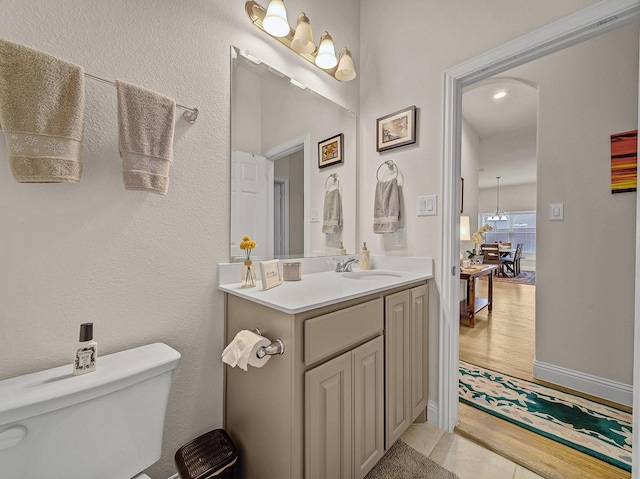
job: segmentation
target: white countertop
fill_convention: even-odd
[[[294,314],[356,298],[420,281],[432,278],[432,259],[422,258],[417,259],[400,257],[400,261],[389,261],[378,257],[378,265],[385,268],[373,268],[369,271],[374,272],[393,273],[395,276],[387,275],[374,277],[353,279],[345,277],[345,273],[338,273],[333,270],[304,274],[305,267],[303,263],[302,279],[298,281],[285,281],[280,285],[264,291],[259,279],[255,288],[242,288],[240,283],[219,284],[220,290],[289,314]],[[409,263],[411,267],[402,267],[407,265],[405,260],[414,260]],[[372,258],[372,264],[375,264],[375,258]],[[357,274],[358,269],[354,268]]]

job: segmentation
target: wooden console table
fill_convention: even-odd
[[[461,318],[469,319],[469,326],[473,328],[475,325],[475,314],[487,306],[490,313],[492,311],[493,283],[493,272],[498,269],[498,265],[490,264],[486,265],[480,265],[467,269],[461,269],[460,279],[466,281],[467,299],[460,302],[460,314]],[[488,298],[475,298],[475,279],[488,274]]]

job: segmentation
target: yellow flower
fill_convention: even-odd
[[[256,246],[256,242],[251,240],[250,236],[246,235],[245,235],[242,242],[240,242],[239,248],[246,251],[246,255],[247,259],[250,259],[251,250],[255,248]]]

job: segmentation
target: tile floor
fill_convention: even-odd
[[[413,424],[404,434],[401,439],[416,450],[442,466],[458,475],[462,479],[538,479],[542,477],[479,445],[461,436],[441,430],[429,423]]]

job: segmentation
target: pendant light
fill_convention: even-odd
[[[500,177],[496,177],[497,181],[497,202],[496,211],[494,215],[488,217],[487,220],[490,221],[504,221],[508,220],[508,218],[505,214],[504,212],[500,212],[499,205],[499,183]]]

